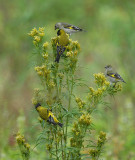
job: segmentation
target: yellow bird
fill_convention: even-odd
[[[39,114],[39,115],[43,120],[47,120],[46,121],[55,125],[59,125],[61,128],[63,125],[63,124],[59,122],[52,112],[48,109],[44,107],[40,106],[42,105],[38,103],[38,104],[35,105],[35,108]]]
[[[55,61],[55,62],[59,63],[60,58],[61,56],[64,52],[66,48],[66,47],[69,43],[69,37],[64,30],[60,29],[61,30],[58,30],[57,34],[58,38],[57,47],[57,55]]]

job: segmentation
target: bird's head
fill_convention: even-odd
[[[110,71],[112,70],[112,66],[111,65],[107,65],[106,67],[105,65],[105,70],[106,68],[109,72]]]
[[[64,35],[66,35],[66,33],[63,29],[59,29],[57,32],[57,36]]]
[[[61,27],[61,23],[56,23],[55,26],[55,30],[58,29],[62,28]]]
[[[39,103],[38,102],[35,106],[35,110],[36,109],[40,106],[42,105]]]

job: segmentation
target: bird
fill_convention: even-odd
[[[35,108],[37,111],[40,117],[44,120],[45,120],[51,124],[55,125],[59,125],[61,128],[63,125],[63,124],[59,122],[52,112],[52,110],[50,110],[40,105],[42,104],[38,103],[35,105]]]
[[[63,29],[67,34],[72,35],[70,34],[75,33],[81,31],[86,31],[78,27],[71,24],[59,22],[55,24],[55,30],[58,29]]]
[[[106,65],[108,66],[105,66],[106,71],[105,72],[106,77],[107,77],[112,85],[114,82],[114,88],[116,84],[116,83],[121,81],[122,82],[126,83],[120,75],[116,72],[117,73],[113,72],[112,66],[110,65]]]
[[[56,45],[57,45],[57,55],[55,61],[55,62],[59,63],[60,58],[62,54],[63,54],[66,49],[66,47],[69,43],[69,37],[64,30],[60,29],[59,31],[58,29],[57,35],[58,37],[58,41]]]

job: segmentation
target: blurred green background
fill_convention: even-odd
[[[111,64],[128,84],[123,84],[123,90],[113,98],[109,96],[107,100],[110,104],[109,107],[102,106],[98,106],[98,110],[93,116],[96,132],[103,130],[107,132],[108,138],[103,154],[103,160],[135,160],[135,78],[135,28],[135,1],[119,0],[73,0],[64,1],[60,0],[28,0],[11,0],[1,0],[0,3],[0,159],[2,160],[21,159],[19,150],[14,139],[14,135],[19,129],[24,133],[26,138],[30,144],[34,144],[38,133],[35,133],[37,120],[35,114],[31,101],[33,94],[33,89],[37,87],[38,79],[33,67],[33,60],[32,53],[34,48],[31,40],[27,34],[33,27],[45,27],[46,40],[50,40],[50,38],[56,36],[56,32],[54,29],[55,22],[66,22],[83,28],[88,31],[84,33],[78,33],[71,36],[72,40],[78,40],[81,46],[81,52],[79,60],[80,71],[79,74],[90,87],[92,85],[93,77],[93,73],[104,72],[104,65]],[[33,151],[31,159],[37,159],[36,154],[39,159],[44,159],[42,154],[36,151]],[[81,90],[79,90],[80,94],[81,96]],[[38,128],[40,133],[40,128]]]

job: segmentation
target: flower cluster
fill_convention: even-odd
[[[89,101],[94,102],[92,103],[97,104],[99,102],[103,95],[106,90],[106,89],[103,85],[103,87],[96,89],[96,90],[91,87],[89,87],[89,91],[88,96],[87,96]]]
[[[72,131],[75,136],[79,136],[81,133],[81,131],[78,124],[75,122],[73,126]]]
[[[32,37],[33,37],[33,44],[36,46],[38,46],[40,42],[41,42],[44,35],[45,35],[43,26],[41,29],[40,26],[38,30],[35,28],[31,30],[33,31],[29,31],[31,32],[27,34]]]
[[[25,138],[23,137],[25,136],[23,136],[18,132],[16,136],[16,140],[19,146],[23,159],[29,159],[30,155],[30,145],[27,143],[26,142]]]
[[[82,114],[80,118],[79,117],[79,122],[77,122],[81,125],[88,126],[90,125],[92,121],[91,120],[90,114]]]
[[[102,131],[101,131],[99,135],[97,145],[99,147],[103,147],[101,146],[105,143],[106,139],[106,133]]]
[[[107,81],[105,75],[102,73],[97,73],[99,74],[94,74],[95,82],[97,84],[98,88],[96,89],[95,89],[91,87],[89,87],[88,100],[92,102],[93,102],[94,105],[98,103],[99,103],[99,102],[105,93],[110,87],[110,82]]]
[[[106,133],[102,131],[101,131],[98,138],[97,145],[97,147],[96,145],[94,149],[90,149],[89,152],[89,153],[93,159],[94,159],[98,158],[101,152],[101,150],[106,140]]]
[[[89,153],[93,159],[94,160],[94,158],[98,156],[98,152],[97,149],[91,149],[90,148]]]
[[[39,66],[35,67],[35,70],[39,76],[42,76],[46,78],[47,80],[50,76],[51,70],[46,67],[48,66],[44,65],[41,65],[43,66]]]
[[[72,51],[76,50],[80,51],[80,43],[79,45],[78,41],[72,41],[72,39],[69,39],[69,46],[67,47],[67,51]]]
[[[102,73],[97,73],[99,74],[94,74],[95,82],[98,86],[109,86],[110,84],[110,82],[108,82],[104,74]]]
[[[84,108],[85,104],[86,103],[79,98],[77,96],[76,99],[75,99],[77,104],[79,108],[80,109]]]
[[[49,152],[52,148],[52,144],[47,144],[46,147],[46,148]]]
[[[116,84],[114,88],[114,86],[110,86],[107,91],[109,91],[107,92],[111,95],[113,95],[118,92],[122,90],[122,85],[121,84],[117,84],[117,86]]]

